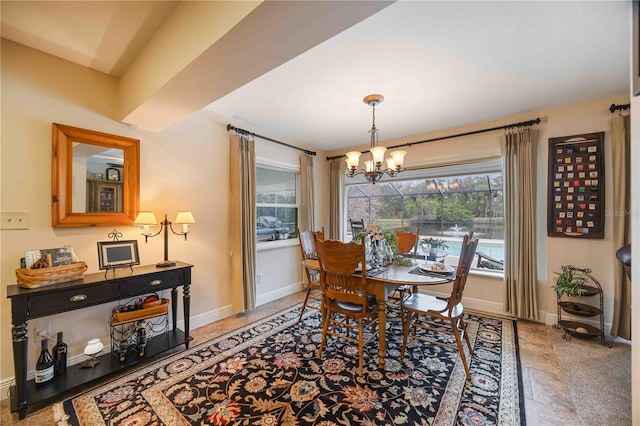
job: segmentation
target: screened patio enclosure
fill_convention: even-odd
[[[472,175],[388,181],[383,180],[373,185],[369,183],[348,184],[346,188],[347,204],[346,217],[356,219],[364,218],[365,224],[375,223],[385,231],[393,231],[398,230],[413,231],[420,227],[420,238],[431,237],[445,240],[450,255],[456,256],[459,252],[459,243],[464,235],[470,231],[480,238],[478,251],[498,260],[504,260],[504,213],[502,172]],[[350,230],[347,225],[347,239],[351,239]]]

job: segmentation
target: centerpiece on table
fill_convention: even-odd
[[[395,232],[387,231],[383,231],[381,227],[375,223],[371,223],[362,231],[353,237],[353,241],[360,243],[364,241],[367,259],[377,266],[381,266],[393,263],[404,265],[413,265],[411,259],[405,258],[398,254],[396,238]]]
[[[423,250],[427,253],[427,259],[432,261],[436,261],[438,254],[439,249],[445,249],[449,248],[445,241],[445,240],[432,237],[429,237],[419,240]]]

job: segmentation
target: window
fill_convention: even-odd
[[[259,165],[256,169],[256,203],[257,243],[297,238],[298,218],[298,189],[299,173],[294,171],[272,168]]]
[[[455,263],[459,254],[462,237],[471,230],[480,238],[477,252],[481,253],[480,268],[501,270],[504,256],[503,180],[499,162],[470,165],[434,169],[416,170],[407,172],[405,180],[395,179],[382,180],[374,185],[367,183],[346,184],[347,202],[346,218],[365,218],[365,224],[374,222],[387,231],[402,230],[413,231],[419,227],[421,238],[432,237],[445,240],[447,246],[447,262]],[[425,254],[426,247],[419,247],[419,254]],[[351,238],[349,227],[347,225],[347,239]],[[473,267],[478,267],[478,262],[474,262]]]

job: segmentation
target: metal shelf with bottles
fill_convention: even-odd
[[[132,299],[114,308],[110,317],[111,343],[111,352],[120,362],[128,364],[143,356],[149,352],[149,348],[167,345],[169,325],[168,320],[168,308],[169,300],[161,298],[155,293],[143,297]]]
[[[558,283],[555,287],[557,296],[557,311],[558,321],[552,327],[564,330],[563,339],[570,340],[572,336],[587,338],[600,337],[601,345],[612,348],[612,343],[606,342],[604,335],[604,314],[603,291],[601,285],[597,279],[591,275],[591,268],[577,268],[572,265],[562,266],[562,273],[558,273],[559,277]],[[578,318],[587,318],[599,316],[599,326],[592,325]],[[598,305],[577,301],[583,298],[592,298],[598,296]],[[578,290],[566,290],[570,287],[578,288]],[[567,319],[566,314],[576,317]],[[561,279],[570,282],[561,284]],[[564,292],[560,286],[565,286]]]

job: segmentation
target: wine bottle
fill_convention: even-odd
[[[137,344],[139,352],[139,356],[144,356],[145,349],[147,344],[146,325],[144,321],[138,321],[136,328],[136,334]]]
[[[36,364],[35,381],[36,385],[39,386],[43,385],[53,380],[54,376],[54,365],[52,356],[48,349],[47,342],[46,338],[42,340],[41,347],[41,352],[38,359]]]
[[[56,377],[66,374],[67,364],[67,356],[68,348],[67,344],[63,342],[63,333],[58,331],[57,336],[57,343],[53,349],[54,371],[55,378]]]

